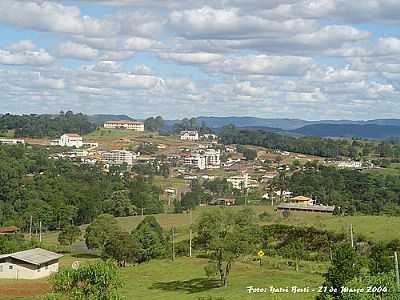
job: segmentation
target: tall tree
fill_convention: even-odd
[[[115,219],[112,215],[104,214],[99,216],[87,227],[85,235],[85,240],[86,244],[89,249],[97,249],[103,252],[105,246],[108,241],[109,240],[121,231]]]
[[[233,263],[241,254],[256,252],[257,232],[257,227],[255,224],[255,216],[253,211],[249,209],[238,211],[218,209],[204,212],[200,217],[197,226],[197,231],[198,235],[197,242],[209,255],[210,260],[207,270],[215,269],[219,275],[221,285],[225,287],[228,285],[228,279],[231,272]]]

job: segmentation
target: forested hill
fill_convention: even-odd
[[[96,129],[96,125],[90,122],[86,115],[79,113],[75,114],[69,110],[67,113],[62,112],[57,115],[38,115],[34,114],[26,115],[15,115],[7,114],[0,116],[0,134],[4,134],[9,130],[15,130],[15,137],[26,137],[41,138],[45,137],[52,138],[57,137],[65,133],[71,133],[86,134]]]
[[[209,117],[201,116],[196,119],[199,124],[203,123],[213,129],[222,127],[231,124],[237,127],[256,127],[260,128],[263,127],[278,128],[282,130],[295,130],[310,125],[323,124],[346,125],[371,125],[396,126],[400,126],[400,119],[383,119],[361,120],[324,120],[312,121],[300,119],[280,118],[274,118],[276,119],[269,118],[247,117]],[[175,123],[178,121],[170,121]]]
[[[362,125],[350,124],[314,124],[312,125],[308,125],[298,129],[290,131],[292,132],[309,136],[332,137],[357,137],[373,139],[379,139],[396,138],[400,137],[400,126],[379,125],[373,124]]]
[[[324,138],[316,136],[309,136],[296,138],[292,136],[274,133],[258,129],[253,129],[237,128],[232,125],[224,127],[219,134],[222,143],[227,144],[235,144],[260,146],[272,149],[301,153],[326,157],[335,157],[344,156],[356,159],[362,156],[366,156],[373,153],[382,157],[393,157],[400,158],[400,144],[396,143],[391,143],[384,141],[378,143],[371,141],[359,141],[348,139],[340,139]]]

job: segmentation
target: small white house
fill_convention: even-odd
[[[180,134],[180,139],[183,140],[187,140],[194,141],[199,140],[199,135],[198,131],[181,131]]]
[[[74,147],[79,148],[83,146],[83,140],[81,136],[77,134],[70,133],[66,133],[68,134],[65,134],[60,137],[59,144],[61,146]]]
[[[9,254],[4,254],[0,255],[0,279],[36,279],[50,276],[53,272],[58,272],[59,264],[59,259],[62,255],[39,248],[32,249]]]

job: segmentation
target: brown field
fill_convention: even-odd
[[[34,280],[36,281],[22,280],[17,281],[15,280],[2,280],[0,283],[0,291],[1,299],[16,299],[30,297],[35,297],[44,295],[48,292],[50,288],[50,284],[45,280]]]

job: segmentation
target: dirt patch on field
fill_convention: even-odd
[[[50,285],[46,282],[17,281],[19,282],[0,283],[0,299],[13,299],[17,297],[27,297],[40,296],[46,294],[50,289]]]

